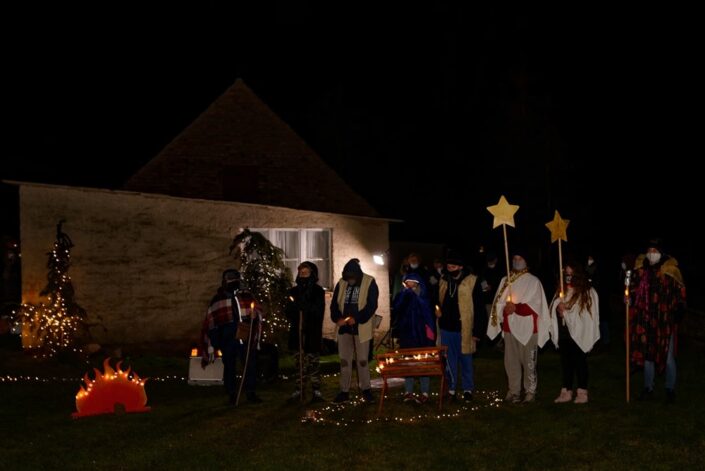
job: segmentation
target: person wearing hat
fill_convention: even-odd
[[[465,262],[459,254],[451,251],[446,256],[446,273],[441,280],[439,286],[439,301],[436,313],[440,330],[440,344],[448,347],[447,356],[447,375],[450,398],[455,401],[456,395],[458,364],[461,368],[461,380],[464,400],[471,400],[475,388],[473,374],[473,354],[476,350],[478,342],[484,332],[483,316],[476,309],[483,309],[481,287],[475,275],[465,273],[464,268]]]
[[[492,310],[486,333],[492,340],[501,332],[505,342],[504,359],[505,369],[508,379],[508,391],[504,401],[515,403],[521,402],[522,378],[525,395],[523,401],[527,403],[534,402],[537,388],[537,360],[538,348],[543,346],[549,338],[550,319],[548,305],[542,285],[539,279],[528,271],[526,251],[519,247],[514,247],[509,283],[506,276],[502,278],[493,302]]]
[[[214,352],[219,349],[222,354],[223,370],[223,383],[231,405],[235,405],[237,396],[236,377],[236,360],[239,355],[244,365],[249,348],[249,357],[243,376],[247,401],[254,403],[262,402],[255,392],[256,376],[256,345],[258,344],[261,332],[262,310],[259,304],[248,290],[241,288],[240,273],[234,269],[228,269],[223,272],[221,285],[210,303],[202,329],[203,353],[202,365],[214,362]]]
[[[435,346],[436,335],[435,330],[435,320],[432,307],[429,301],[426,285],[421,275],[417,273],[409,273],[403,279],[404,289],[394,298],[392,306],[392,317],[399,340],[400,348],[418,348]],[[418,397],[413,394],[415,379],[411,377],[405,377],[405,387],[404,402],[414,401],[420,404],[427,402],[429,398],[430,386],[430,376],[419,377],[421,393]]]
[[[655,374],[665,373],[666,402],[671,403],[675,401],[676,361],[678,326],[684,316],[686,308],[686,291],[684,281],[676,259],[664,254],[661,239],[650,239],[646,245],[646,253],[637,257],[635,264],[635,274],[630,292],[631,320],[630,332],[631,342],[631,362],[644,369],[644,388],[639,397],[640,400],[650,399],[654,396]]]
[[[349,392],[352,376],[352,365],[354,356],[357,369],[358,384],[362,392],[362,400],[369,403],[375,402],[370,387],[370,375],[368,361],[368,356],[374,328],[372,318],[378,306],[379,289],[374,278],[362,271],[359,260],[355,258],[348,261],[343,269],[342,277],[337,283],[333,293],[330,309],[331,313],[331,319],[338,327],[338,348],[341,366],[340,391],[334,400],[338,404],[349,400]]]
[[[320,363],[320,357],[322,338],[322,329],[325,307],[324,289],[317,284],[318,280],[318,268],[313,262],[305,261],[299,265],[297,270],[296,285],[290,289],[288,301],[285,307],[285,313],[290,323],[289,340],[288,345],[290,350],[295,351],[295,362],[298,379],[297,388],[290,398],[292,402],[300,400],[306,379],[310,380],[313,391],[313,396],[311,402],[320,402],[324,400],[321,392]],[[299,351],[301,346],[303,351]]]

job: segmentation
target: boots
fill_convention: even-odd
[[[572,399],[572,390],[568,390],[567,388],[562,388],[560,392],[560,394],[554,401],[554,403],[563,403],[570,402]]]
[[[578,388],[576,398],[574,401],[575,404],[581,404],[588,403],[588,390],[586,389],[582,389]]]

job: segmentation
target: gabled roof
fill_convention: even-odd
[[[378,217],[378,213],[322,160],[304,141],[245,85],[239,78],[234,84],[153,159],[128,180],[125,186],[125,190],[213,200],[236,201],[334,213]]]

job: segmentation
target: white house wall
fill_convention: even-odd
[[[146,348],[166,348],[197,340],[207,305],[220,281],[221,272],[233,263],[228,251],[233,237],[244,227],[331,228],[333,272],[339,278],[343,265],[352,257],[360,258],[364,271],[375,277],[380,287],[379,313],[385,317],[380,331],[386,331],[389,320],[388,276],[386,268],[372,264],[372,254],[388,249],[388,222],[381,220],[265,206],[178,198],[158,195],[79,188],[22,184],[20,188],[20,215],[23,301],[38,301],[38,293],[46,284],[46,260],[55,238],[55,226],[59,220],[65,220],[63,228],[73,241],[71,275],[78,303],[87,310],[90,321],[97,321],[100,316],[107,331],[95,327],[92,331],[97,342],[116,345],[138,344]],[[328,320],[323,332],[329,336],[335,335],[333,325]]]

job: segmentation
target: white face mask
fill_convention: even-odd
[[[419,266],[419,264],[417,263],[411,263],[410,265],[411,269],[417,269]]]
[[[594,260],[592,259],[588,259],[587,264],[589,266],[593,265],[594,264]]]
[[[625,262],[622,262],[621,265],[622,270],[626,270],[627,266]]]
[[[524,261],[513,261],[512,265],[514,270],[516,271],[520,271],[526,269],[526,262]]]
[[[648,259],[651,265],[655,264],[659,262],[661,258],[661,253],[657,252],[651,252],[646,254],[647,259]]]
[[[492,269],[495,268],[496,264],[496,262],[491,262],[493,263],[488,263],[488,268]]]

